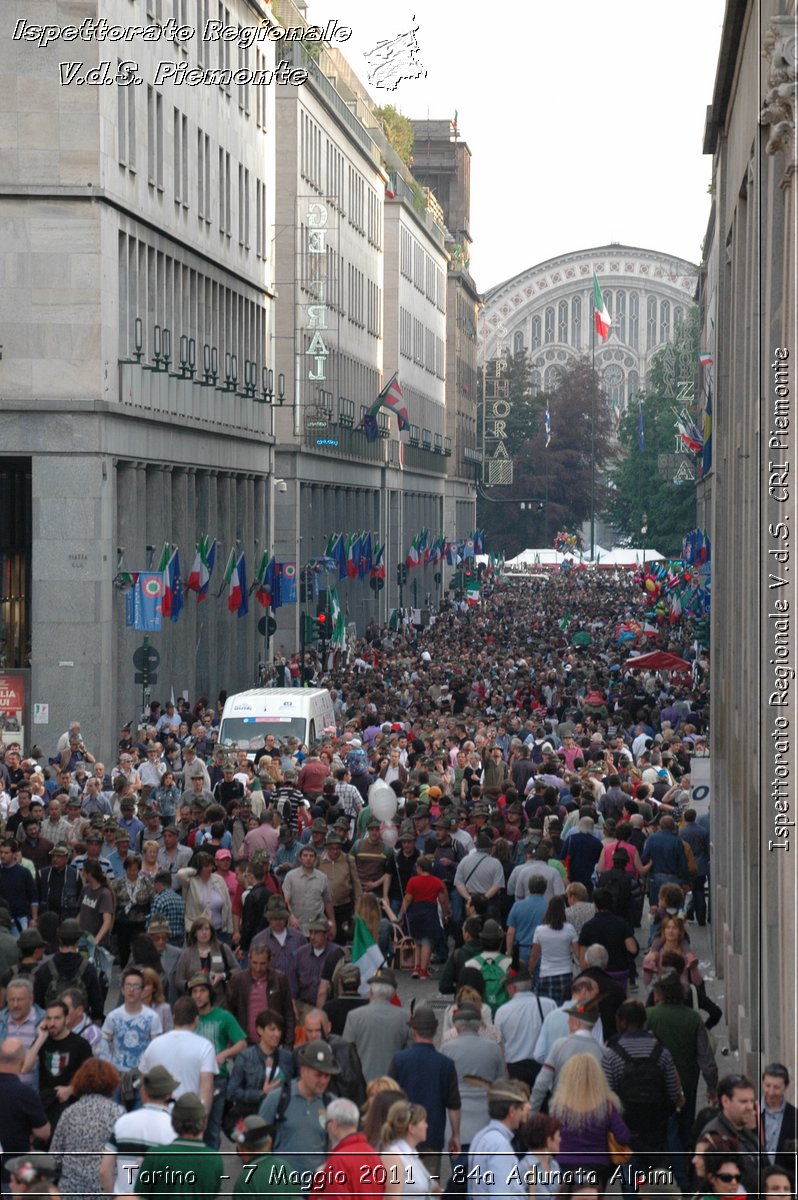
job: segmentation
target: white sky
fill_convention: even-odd
[[[453,0],[377,3],[373,0],[309,0],[307,20],[320,24],[333,18],[354,28],[351,40],[338,45],[365,85],[369,71],[363,54],[379,41],[408,31],[417,21],[420,58],[428,73],[425,79],[401,82],[395,90],[369,89],[378,104],[390,103],[410,118],[452,118],[457,109],[459,131],[472,152],[471,195],[472,273],[481,292],[539,261],[562,253],[615,241],[666,252],[697,263],[709,213],[711,159],[701,154],[706,107],[711,102],[725,0],[671,0],[666,6],[650,0],[519,0],[500,6]]]

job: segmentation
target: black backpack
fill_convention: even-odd
[[[645,1058],[632,1056],[617,1042],[611,1043],[611,1048],[624,1062],[624,1069],[615,1089],[622,1105],[624,1119],[633,1132],[660,1128],[666,1124],[673,1109],[673,1104],[669,1096],[664,1072],[659,1063],[665,1047],[658,1041],[651,1053]]]
[[[76,973],[71,976],[60,975],[53,958],[48,963],[51,977],[45,996],[45,1007],[51,1004],[56,1000],[68,989],[74,988],[80,991],[83,997],[84,1006],[88,1011],[88,993],[83,978],[89,965],[88,960],[83,957]]]

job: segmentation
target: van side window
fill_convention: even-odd
[[[312,718],[309,722],[308,748],[310,748],[317,740],[315,726],[315,722]]]

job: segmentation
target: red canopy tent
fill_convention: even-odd
[[[624,665],[624,671],[641,669],[646,670],[684,672],[693,670],[691,664],[685,660],[673,654],[661,650],[657,650],[628,659]]]

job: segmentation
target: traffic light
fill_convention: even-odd
[[[304,629],[304,640],[306,644],[325,639],[327,635],[327,618],[325,613],[315,618],[308,615],[303,615]]]
[[[396,568],[397,582],[400,587],[406,584],[408,575],[408,569],[406,563],[398,563]]]
[[[326,640],[329,632],[329,621],[327,612],[322,610],[318,612],[315,621],[316,635],[319,640]]]
[[[475,572],[470,566],[463,569],[463,583],[461,586],[468,588],[470,584],[475,581]]]

